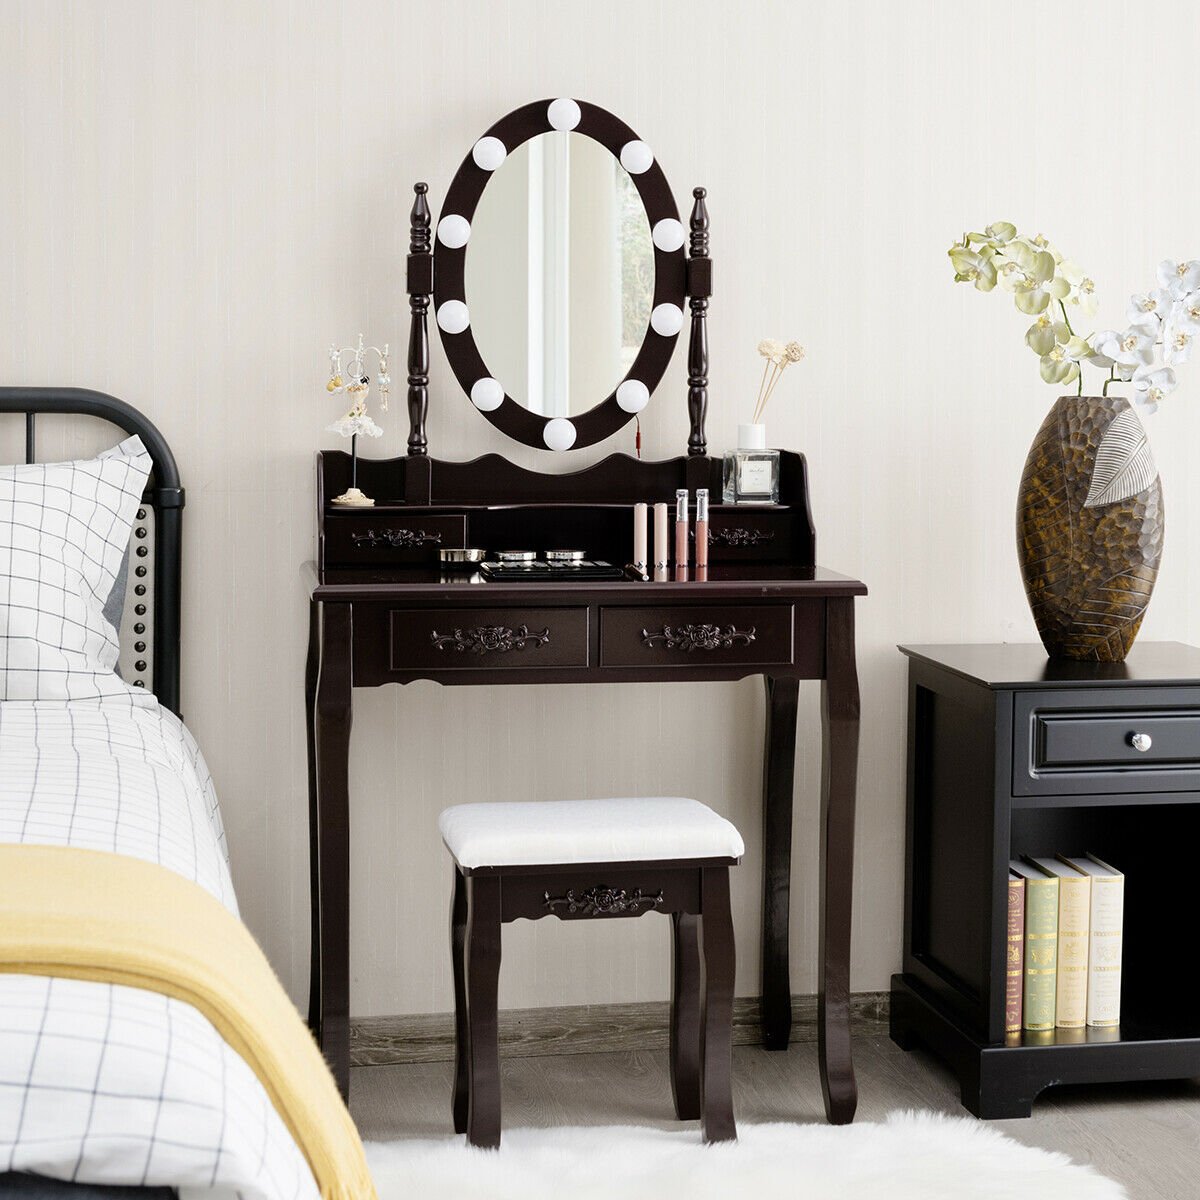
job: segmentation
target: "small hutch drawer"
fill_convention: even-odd
[[[1014,795],[1042,795],[1190,791],[1200,787],[1200,692],[1164,694],[1157,689],[1091,689],[1084,697],[1032,692],[1021,693],[1015,698]]]
[[[325,558],[327,565],[357,565],[437,561],[438,550],[465,547],[466,517],[461,514],[387,516],[373,517],[362,514],[329,516],[325,522]]]
[[[600,614],[600,665],[604,667],[660,667],[667,664],[730,665],[790,664],[793,659],[793,605],[781,604],[733,607],[687,606],[665,607],[603,607]]]
[[[431,609],[393,610],[390,614],[390,664],[393,671],[434,669],[448,670],[537,669],[549,667],[586,667],[588,663],[588,612],[586,608],[519,608],[489,609]]]
[[[733,511],[711,511],[708,536],[710,562],[742,561],[786,561],[791,553],[791,513],[774,508],[755,512],[745,505]]]

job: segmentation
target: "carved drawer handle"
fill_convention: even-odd
[[[666,649],[678,649],[689,653],[697,649],[705,650],[728,649],[739,643],[748,645],[756,640],[756,626],[741,631],[731,624],[723,627],[713,624],[690,624],[675,627],[663,625],[661,632],[651,634],[646,628],[641,631],[641,638],[644,646],[651,648],[661,641]]]
[[[360,549],[373,548],[386,545],[392,548],[411,548],[427,544],[441,544],[443,534],[427,532],[421,529],[400,528],[377,531],[372,529],[362,533],[351,533],[351,540],[355,547]]]
[[[572,888],[562,897],[552,897],[548,891],[544,893],[543,905],[551,913],[561,906],[570,914],[580,913],[587,916],[608,915],[640,912],[643,908],[652,909],[663,903],[663,893],[661,889],[654,895],[647,895],[640,888],[632,891],[603,886],[594,886],[577,895]]]
[[[460,628],[446,634],[440,634],[435,630],[431,631],[431,644],[440,651],[451,650],[461,652],[468,651],[482,655],[492,652],[504,653],[544,645],[551,641],[548,627],[539,633],[531,633],[526,625],[522,624],[515,629],[503,626],[482,626],[465,629]]]

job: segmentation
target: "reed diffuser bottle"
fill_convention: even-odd
[[[724,456],[722,499],[726,504],[776,504],[779,499],[780,465],[779,450],[767,449],[765,425],[761,422],[765,409],[784,371],[792,364],[804,359],[804,349],[795,341],[783,343],[773,339],[763,339],[756,348],[765,361],[752,424],[739,424],[737,448]]]

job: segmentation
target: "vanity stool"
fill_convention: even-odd
[[[453,1099],[454,1128],[476,1146],[498,1148],[501,1138],[497,999],[501,924],[521,918],[602,919],[639,916],[652,910],[672,914],[673,943],[670,1063],[675,1112],[680,1120],[700,1119],[706,1143],[736,1138],[731,1092],[731,1033],[735,954],[727,869],[744,854],[743,839],[731,823],[694,799],[660,798],[466,804],[443,811],[438,827],[455,864],[451,932],[456,1014],[456,1060]]]

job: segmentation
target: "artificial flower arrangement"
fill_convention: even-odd
[[[948,251],[958,282],[968,282],[984,293],[998,286],[1012,294],[1017,310],[1035,319],[1024,335],[1026,343],[1039,357],[1041,378],[1051,385],[1077,384],[1077,393],[1083,395],[1082,364],[1108,371],[1102,394],[1115,382],[1132,384],[1132,402],[1145,412],[1153,413],[1162,399],[1178,386],[1174,367],[1187,362],[1200,328],[1200,260],[1160,262],[1157,271],[1157,286],[1146,293],[1133,295],[1126,311],[1126,329],[1079,333],[1071,319],[1093,318],[1099,309],[1093,282],[1074,261],[1065,259],[1043,236],[1023,237],[1009,221],[990,224],[982,233],[968,233]]]
[[[792,364],[801,361],[805,356],[804,348],[797,342],[793,340],[783,343],[774,339],[765,339],[760,341],[757,348],[759,355],[766,359],[753,417],[754,424],[760,423],[765,412],[766,406],[785,369]]]

